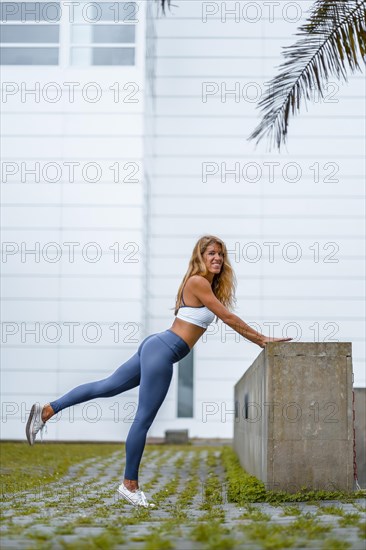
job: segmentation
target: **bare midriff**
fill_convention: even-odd
[[[175,333],[183,339],[188,345],[192,349],[195,344],[206,330],[206,329],[185,321],[176,318],[173,323],[169,330]]]

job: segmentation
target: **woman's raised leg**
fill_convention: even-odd
[[[138,351],[134,355],[119,367],[107,378],[92,382],[87,383],[77,386],[61,397],[49,403],[55,414],[70,406],[101,397],[111,397],[138,386],[140,382],[140,357]]]
[[[155,335],[154,334],[145,338],[140,344],[136,353],[119,367],[107,378],[92,382],[83,384],[76,387],[61,397],[49,403],[55,413],[73,405],[78,404],[93,399],[101,397],[111,397],[138,386],[140,382],[140,353],[144,344]]]
[[[154,335],[150,335],[143,340],[135,354],[118,368],[108,377],[104,379],[80,385],[73,389],[59,398],[42,407],[37,403],[33,404],[28,419],[26,426],[26,434],[29,444],[33,445],[38,432],[42,433],[46,421],[50,419],[56,413],[68,407],[93,399],[101,397],[110,397],[131,389],[139,385],[140,381],[140,351],[144,343]]]

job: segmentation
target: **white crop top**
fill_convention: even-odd
[[[184,305],[180,306],[180,307],[175,317],[185,321],[201,327],[206,328],[212,323],[215,317],[215,314],[205,306],[199,306],[195,307],[187,306],[184,304],[183,295],[183,290],[182,293],[182,301]]]

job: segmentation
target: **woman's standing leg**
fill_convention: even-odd
[[[138,487],[138,471],[145,445],[147,432],[166,396],[171,382],[173,371],[172,351],[157,335],[153,339],[143,345],[140,354],[141,373],[138,406],[134,421],[129,431],[126,441],[126,455],[125,480],[125,485],[132,490]],[[127,484],[131,480],[135,480],[134,484]]]

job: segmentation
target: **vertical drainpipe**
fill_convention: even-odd
[[[143,238],[143,307],[143,332],[142,337],[150,334],[150,283],[149,279],[150,253],[151,217],[151,188],[153,175],[155,154],[155,50],[156,34],[155,30],[153,10],[154,4],[154,0],[148,0],[145,5],[145,69],[144,110],[144,146],[143,169]],[[150,119],[147,124],[146,117],[149,115]],[[149,96],[150,102],[146,101]],[[152,105],[151,112],[149,106]]]

